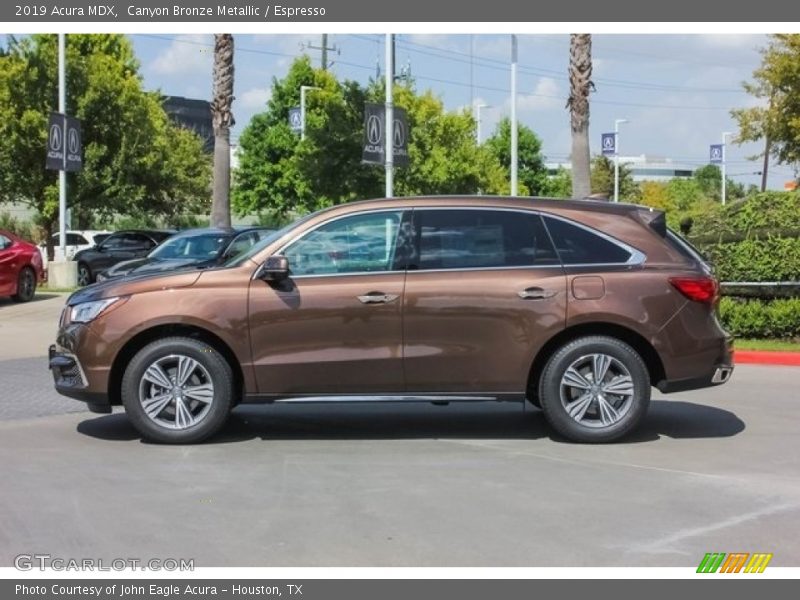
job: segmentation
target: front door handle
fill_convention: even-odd
[[[387,294],[380,292],[370,292],[365,295],[358,296],[359,301],[365,304],[370,304],[387,303],[396,300],[399,296],[395,294]]]
[[[557,291],[548,290],[538,287],[531,287],[518,292],[518,296],[523,299],[544,299],[552,297],[556,295]]]

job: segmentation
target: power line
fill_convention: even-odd
[[[730,111],[733,107],[711,106],[681,105],[643,103],[605,100],[594,98],[592,102],[598,104],[646,108],[658,108],[688,110],[709,110]],[[213,47],[213,44],[179,38],[149,34],[131,34],[137,36],[207,47]],[[294,58],[299,55],[236,46],[237,51],[256,54]],[[415,79],[434,82],[463,87],[470,87],[470,83],[427,76],[415,75]],[[566,103],[567,97],[563,96],[530,92],[520,92],[518,96],[529,97],[537,97],[555,99]],[[509,94],[510,90],[506,88],[475,84],[474,88]],[[375,67],[344,61],[337,61],[337,64],[372,71]]]

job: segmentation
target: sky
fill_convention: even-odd
[[[760,103],[741,88],[761,61],[759,50],[767,44],[768,36],[736,34],[625,35],[595,34],[593,38],[594,92],[591,97],[590,138],[592,154],[600,151],[601,133],[613,131],[615,119],[628,119],[620,128],[620,154],[625,155],[648,154],[698,166],[708,163],[709,145],[720,143],[723,132],[737,132],[730,110]],[[510,66],[511,42],[510,35],[398,34],[396,41],[397,70],[409,68],[419,90],[430,89],[442,99],[447,110],[455,110],[479,103],[490,106],[481,110],[483,136],[490,135],[499,119],[510,114]],[[543,153],[551,162],[567,161],[570,149],[569,115],[566,109],[569,35],[519,35],[517,117],[543,140]],[[307,52],[318,66],[321,54],[307,45],[321,46],[321,35],[235,35],[234,143],[252,116],[266,108],[273,77],[282,78],[294,58]],[[145,87],[169,95],[210,99],[213,43],[212,34],[138,34],[130,34],[140,64]],[[384,64],[384,34],[329,34],[328,45],[338,49],[328,54],[337,77],[366,83]],[[760,183],[761,160],[747,160],[763,151],[763,144],[728,145],[728,173],[732,179],[746,183]],[[794,176],[791,167],[774,165],[770,167],[769,188],[779,189]]]

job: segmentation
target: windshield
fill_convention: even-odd
[[[229,241],[231,236],[223,233],[197,233],[199,234],[177,236],[164,242],[150,253],[150,257],[164,260],[170,259],[208,260],[217,258]]]
[[[247,252],[238,255],[229,260],[222,265],[224,267],[234,267],[242,265],[249,259],[260,252],[266,247],[278,239],[316,214],[317,213],[311,213],[276,231],[270,233],[264,237],[257,243],[252,246]]]

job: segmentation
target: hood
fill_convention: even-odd
[[[203,272],[199,270],[185,271],[149,274],[147,273],[139,275],[135,273],[123,278],[111,279],[84,287],[70,295],[65,304],[71,306],[85,302],[97,300],[109,297],[130,295],[166,289],[188,287],[194,284]]]

